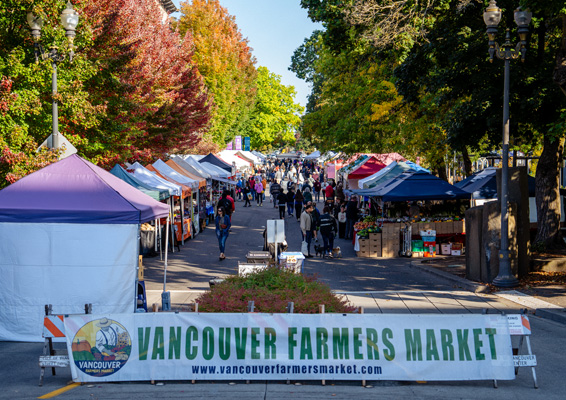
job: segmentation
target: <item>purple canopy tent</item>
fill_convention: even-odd
[[[25,341],[42,341],[44,306],[51,303],[55,314],[83,313],[85,303],[92,303],[94,313],[106,314],[135,312],[136,286],[139,246],[139,224],[169,215],[169,208],[127,184],[118,178],[76,155],[72,155],[23,178],[0,192],[0,277],[0,336],[0,340]]]
[[[0,191],[0,222],[59,223],[122,224],[141,223],[168,216],[168,206],[153,199],[108,172],[76,155],[73,155],[25,177],[6,188]]]

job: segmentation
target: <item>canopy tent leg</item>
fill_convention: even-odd
[[[168,260],[168,247],[169,235],[169,231],[167,228],[165,238],[166,245],[165,247],[164,266],[164,278],[163,282],[162,305],[162,311],[171,311],[170,297],[170,293],[166,291],[167,264]],[[167,218],[168,225],[170,221],[170,214]]]

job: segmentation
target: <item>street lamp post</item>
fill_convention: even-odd
[[[50,47],[48,52],[46,52],[40,42],[41,30],[43,22],[39,16],[35,16],[32,12],[27,12],[27,21],[31,31],[32,36],[34,40],[34,44],[36,63],[40,59],[45,60],[50,59],[52,64],[52,135],[51,148],[56,149],[60,146],[58,123],[57,81],[57,70],[58,64],[66,58],[66,54],[60,54],[57,47],[53,45]],[[65,9],[62,13],[60,18],[62,24],[66,31],[66,36],[69,43],[69,60],[72,62],[74,54],[74,48],[73,43],[75,35],[75,29],[78,24],[79,16],[77,12],[73,9],[72,4],[68,1]]]
[[[518,26],[519,41],[515,47],[511,42],[509,29],[506,30],[505,42],[500,46],[495,40],[498,25],[501,20],[501,9],[497,7],[496,0],[491,0],[483,16],[487,29],[489,47],[490,63],[495,57],[504,60],[504,88],[503,121],[502,160],[501,205],[501,242],[499,254],[499,273],[492,283],[499,287],[515,287],[520,283],[512,273],[510,264],[509,253],[508,210],[508,181],[509,177],[508,164],[509,142],[509,80],[510,60],[520,58],[524,61],[526,54],[526,40],[532,15],[530,11],[524,11],[519,8],[515,10],[514,17],[515,21]]]

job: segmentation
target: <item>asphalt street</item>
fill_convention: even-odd
[[[235,399],[288,399],[294,397],[305,399],[354,399],[358,400],[374,398],[459,399],[495,398],[500,399],[563,399],[566,391],[562,350],[566,345],[566,326],[531,314],[530,319],[533,333],[531,343],[538,360],[537,373],[540,388],[534,390],[530,370],[523,367],[514,381],[499,381],[499,389],[494,389],[491,381],[424,382],[368,381],[363,388],[361,382],[327,381],[325,387],[318,381],[287,382],[204,381],[193,384],[189,382],[146,382],[69,385],[71,378],[69,369],[59,369],[56,376],[46,373],[44,387],[38,387],[39,370],[37,362],[44,343],[0,342],[0,399],[31,399],[46,395],[61,399],[181,399],[212,399],[229,397]],[[410,259],[361,259],[356,257],[351,242],[339,239],[335,243],[342,248],[343,258],[330,260],[315,258],[306,260],[304,273],[315,274],[335,291],[355,294],[348,298],[355,303],[367,299],[361,295],[365,292],[374,292],[365,296],[376,301],[376,312],[383,311],[383,293],[396,295],[418,308],[422,302],[417,299],[445,299],[451,295],[464,305],[478,300],[474,293],[464,292],[451,281],[410,267]],[[210,279],[235,273],[238,261],[243,262],[248,251],[263,249],[263,231],[267,220],[278,217],[278,212],[268,200],[260,207],[242,208],[243,203],[238,201],[231,234],[227,241],[226,260],[220,261],[217,241],[213,227],[209,227],[195,238],[186,242],[181,251],[168,255],[167,290],[180,293],[194,293],[193,298],[208,288]],[[144,259],[147,290],[158,293],[163,289],[163,261],[158,257]],[[299,251],[301,239],[298,223],[295,218],[286,218],[286,233],[290,251]],[[503,308],[519,309],[520,305],[502,300]],[[442,305],[434,304],[438,311]]]

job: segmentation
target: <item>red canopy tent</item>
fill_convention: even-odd
[[[386,167],[387,166],[372,155],[369,159],[353,170],[348,174],[348,188],[358,188],[358,181],[372,175],[377,172]]]

